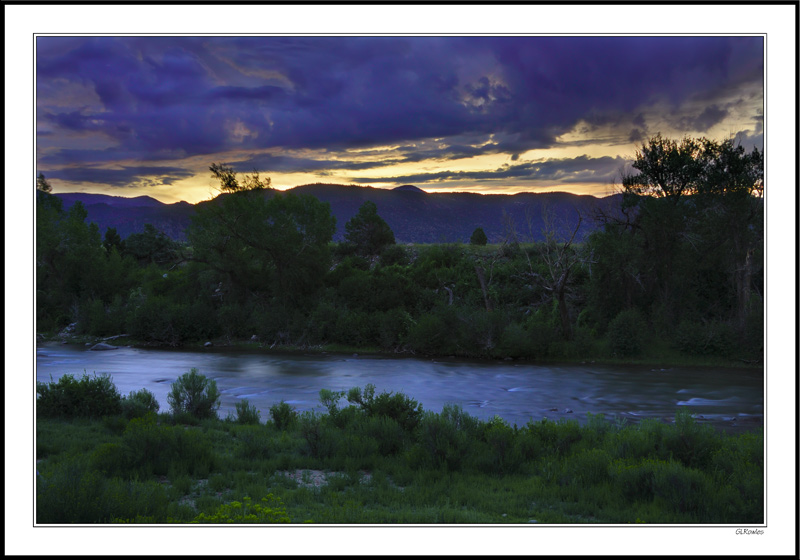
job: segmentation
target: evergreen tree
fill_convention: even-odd
[[[478,245],[482,246],[487,244],[488,240],[487,236],[482,228],[478,227],[474,231],[471,236],[470,241],[470,245]]]
[[[379,254],[384,247],[395,243],[394,235],[388,224],[378,215],[375,203],[371,201],[365,201],[356,213],[345,225],[345,241],[354,246],[357,253],[363,256],[373,256]]]

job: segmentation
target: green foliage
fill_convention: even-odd
[[[401,393],[383,392],[375,397],[375,385],[367,384],[362,392],[359,388],[352,388],[347,394],[348,402],[356,404],[370,417],[385,417],[394,420],[405,432],[412,432],[418,425],[423,412],[422,405],[415,400]]]
[[[441,468],[451,471],[459,470],[465,462],[472,454],[477,433],[472,431],[478,426],[474,420],[470,420],[460,407],[454,405],[444,406],[441,414],[428,412],[424,413],[420,423],[417,446],[412,451],[412,461],[424,465],[435,468]]]
[[[308,411],[301,414],[298,420],[299,431],[301,435],[306,442],[309,455],[314,458],[323,458],[331,456],[334,452],[336,448],[336,441],[332,431],[322,419],[320,416],[312,411]]]
[[[645,341],[646,323],[639,310],[634,308],[621,311],[612,321],[609,326],[608,333],[609,343],[611,351],[614,356],[625,357],[635,357],[642,353]]]
[[[178,426],[159,425],[154,414],[149,414],[143,417],[130,420],[123,435],[121,453],[117,455],[106,454],[96,457],[98,468],[113,474],[131,471],[141,476],[164,475],[171,473],[205,476],[211,471],[217,462],[209,440],[199,431]]]
[[[398,244],[388,244],[383,247],[380,253],[380,264],[383,266],[390,266],[394,265],[405,266],[409,264],[410,260],[408,251],[402,246]]]
[[[262,498],[260,503],[253,504],[251,498],[245,496],[241,502],[237,501],[220,505],[213,514],[200,513],[191,523],[211,523],[215,524],[230,523],[244,524],[249,523],[269,524],[274,523],[291,523],[290,519],[281,500],[269,493],[266,497]]]
[[[145,520],[165,517],[168,501],[165,490],[156,482],[150,481],[124,480],[120,478],[108,478],[90,467],[89,461],[83,458],[75,457],[67,460],[42,474],[38,481],[36,491],[36,522],[40,524],[62,523],[74,523],[87,524],[116,522],[119,518]]]
[[[236,416],[236,422],[240,424],[255,425],[260,424],[260,411],[253,405],[251,405],[247,399],[243,399],[235,404]]]
[[[124,246],[124,254],[130,255],[134,258],[143,263],[153,263],[162,265],[176,261],[179,257],[179,245],[168,237],[162,232],[157,230],[152,224],[144,224],[144,232],[132,234],[125,239]],[[108,231],[105,236],[108,238]]]
[[[160,406],[156,399],[154,394],[148,390],[143,388],[138,391],[131,391],[127,397],[123,397],[122,402],[122,412],[125,417],[129,419],[144,416],[149,413],[155,413],[159,411]]]
[[[200,374],[196,367],[178,378],[171,386],[171,390],[167,398],[173,414],[186,413],[198,419],[216,417],[216,412],[220,405],[220,395],[215,381]]]
[[[95,418],[117,414],[121,411],[122,399],[117,389],[113,384],[111,378],[106,374],[91,377],[84,373],[83,377],[77,381],[71,374],[65,374],[56,382],[52,381],[52,376],[50,383],[37,382],[37,391],[36,412],[38,417],[83,418]]]
[[[293,426],[298,418],[298,414],[294,407],[282,400],[280,402],[271,406],[269,410],[271,418],[277,429],[281,430],[285,430]]]
[[[735,353],[737,344],[736,334],[732,326],[722,321],[702,322],[697,322],[684,319],[678,326],[674,334],[674,344],[682,352],[692,355],[714,355],[723,356]]]
[[[471,236],[469,241],[471,245],[485,246],[487,244],[488,240],[487,236],[482,228],[478,227],[473,232]]]
[[[357,212],[345,225],[345,241],[355,247],[355,251],[362,256],[379,255],[384,247],[395,243],[394,234],[386,222],[378,215],[375,203],[371,201],[365,201]]]
[[[307,298],[320,288],[325,274],[330,266],[329,244],[335,229],[335,219],[330,213],[330,205],[308,195],[256,190],[249,190],[224,195],[198,206],[188,232],[189,239],[194,249],[194,258],[218,273],[240,293],[254,293],[274,301],[280,306],[304,306]]]

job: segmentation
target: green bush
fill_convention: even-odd
[[[664,430],[661,443],[662,458],[671,457],[690,467],[699,468],[706,468],[710,462],[718,446],[719,436],[712,426],[698,423],[693,417],[690,411],[684,408],[678,410],[675,415],[675,424]]]
[[[324,423],[321,416],[312,411],[308,411],[299,416],[299,429],[300,433],[307,443],[307,449],[310,456],[314,458],[319,458],[330,457],[335,452],[336,446],[336,439],[333,434],[333,430]]]
[[[394,244],[385,246],[381,251],[380,256],[380,262],[382,266],[400,265],[405,267],[409,262],[409,258],[408,253],[405,248],[400,245]]]
[[[165,475],[172,473],[183,474],[191,474],[202,477],[207,475],[215,466],[216,460],[210,441],[203,433],[196,429],[177,426],[157,425],[155,414],[149,414],[142,418],[135,418],[130,421],[123,435],[124,455],[127,467],[142,476]]]
[[[641,314],[638,309],[627,309],[622,311],[613,319],[609,325],[608,334],[610,349],[613,355],[624,358],[633,357],[640,355],[644,347],[646,324]]]
[[[436,468],[443,468],[450,471],[458,471],[472,454],[475,439],[466,428],[462,411],[456,407],[449,407],[440,414],[424,413],[419,426],[418,443],[412,451],[412,462],[417,462],[424,466]]]
[[[71,374],[65,374],[56,382],[50,381],[49,383],[37,382],[36,414],[42,417],[81,418],[97,418],[105,416],[119,414],[122,406],[122,398],[108,375],[95,376],[91,377],[86,374],[78,381]]]
[[[130,519],[149,519],[164,518],[167,508],[168,498],[163,487],[154,481],[144,482],[105,477],[91,466],[89,457],[73,457],[42,473],[36,487],[36,523],[46,524],[55,523],[76,523],[87,524],[116,522],[119,518]]]
[[[737,345],[737,337],[734,329],[728,323],[720,321],[713,321],[705,323],[683,320],[675,331],[673,344],[680,351],[688,354],[701,356],[708,355],[726,356],[735,352]]]
[[[358,404],[363,411],[370,417],[386,417],[395,420],[405,432],[411,432],[418,426],[422,412],[422,405],[415,400],[401,393],[384,392],[375,397],[375,386],[367,383],[362,394],[360,388],[352,388],[347,395],[348,401],[354,404]]]
[[[609,479],[609,470],[611,463],[611,457],[605,450],[599,449],[587,449],[572,455],[566,459],[565,469],[572,481],[581,485],[588,486],[601,483]]]
[[[531,335],[527,332],[523,326],[515,322],[511,322],[505,327],[501,336],[498,346],[498,353],[504,356],[515,358],[527,357],[533,355],[531,340]]]
[[[124,416],[129,419],[143,416],[150,412],[154,413],[158,412],[160,406],[156,399],[154,394],[148,390],[144,388],[138,391],[132,391],[127,397],[123,397],[121,405]]]
[[[491,472],[506,474],[516,472],[520,466],[523,459],[523,455],[518,450],[515,444],[516,436],[515,430],[510,427],[507,422],[497,415],[483,425],[483,437],[490,450],[490,459],[483,468],[489,468]]]
[[[269,410],[271,418],[277,429],[282,430],[286,430],[295,424],[298,414],[294,407],[282,400],[280,402],[271,406]]]
[[[236,414],[236,422],[240,424],[256,425],[260,423],[260,411],[253,405],[251,405],[247,399],[243,399],[235,404]]]
[[[488,240],[487,236],[482,228],[478,227],[473,232],[471,236],[469,241],[471,245],[478,245],[483,246],[487,244]]]
[[[171,390],[167,398],[173,414],[186,413],[198,419],[215,418],[216,412],[220,405],[220,395],[215,381],[207,378],[199,373],[196,368],[191,368],[191,370],[180,377],[171,386]]]
[[[394,419],[384,416],[377,416],[365,419],[360,426],[361,433],[377,442],[378,452],[383,456],[390,456],[398,454],[403,448],[408,437],[399,423]]]

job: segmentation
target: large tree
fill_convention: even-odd
[[[353,245],[357,253],[367,257],[379,254],[384,247],[395,243],[395,238],[391,229],[384,219],[378,215],[376,203],[367,201],[362,204],[357,213],[345,225],[345,241]]]
[[[618,308],[634,302],[649,302],[651,317],[666,331],[673,329],[681,319],[696,321],[730,321],[742,330],[755,302],[760,301],[758,283],[755,279],[763,240],[763,156],[759,150],[746,151],[731,140],[715,141],[704,138],[675,141],[657,135],[643,144],[637,152],[632,166],[634,171],[623,176],[622,185],[623,202],[621,214],[605,216],[605,230],[594,235],[591,244],[594,251],[593,279],[615,279],[623,286],[598,286],[594,293],[607,290],[619,293]],[[627,258],[615,258],[622,247]]]
[[[311,196],[250,190],[223,195],[198,206],[188,233],[194,252],[193,259],[207,265],[223,275],[223,279],[245,295],[261,294],[284,305],[298,304],[319,286],[330,265],[329,244],[335,229],[335,217],[330,214],[330,206]]]

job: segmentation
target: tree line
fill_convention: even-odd
[[[534,242],[532,232],[508,219],[504,242],[489,246],[480,227],[465,244],[399,245],[373,202],[366,202],[345,226],[345,241],[334,244],[335,219],[328,205],[311,196],[276,191],[256,171],[239,181],[231,166],[213,163],[209,169],[220,182],[220,196],[197,205],[184,245],[175,242],[151,226],[123,240],[111,227],[102,238],[96,224],[86,223],[86,211],[78,202],[65,212],[42,174],[37,180],[37,331],[54,332],[73,322],[80,333],[97,336],[125,333],[144,343],[179,345],[212,339],[243,340],[256,336],[263,344],[307,347],[323,345],[469,357],[548,358],[632,358],[666,352],[758,362],[763,351],[763,154],[757,150],[747,151],[732,142],[685,138],[678,141],[656,135],[636,152],[632,169],[621,176],[622,205],[591,216],[577,215],[569,228],[557,227],[546,214],[544,241]],[[584,220],[597,221],[597,229],[580,243],[573,234]]]

